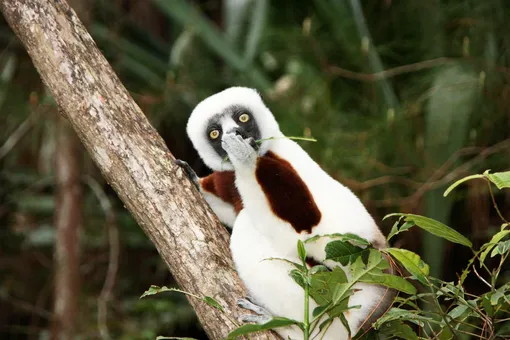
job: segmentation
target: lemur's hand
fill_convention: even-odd
[[[200,187],[199,178],[195,172],[187,162],[177,159],[176,158],[175,163],[176,164],[181,167],[190,179],[194,184],[199,191]]]
[[[256,162],[258,146],[253,138],[244,139],[242,136],[232,133],[224,134],[222,138],[222,148],[227,152],[229,159],[232,163],[235,168],[250,166],[254,166]]]

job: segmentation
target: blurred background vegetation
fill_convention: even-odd
[[[234,84],[259,88],[286,135],[316,137],[317,143],[299,142],[325,170],[359,195],[387,235],[390,225],[380,221],[387,212],[413,212],[443,221],[470,238],[476,246],[487,240],[499,227],[499,220],[492,207],[485,182],[472,181],[446,199],[441,195],[447,185],[467,174],[509,170],[510,134],[510,3],[502,0],[428,0],[424,1],[354,0],[277,1],[259,0],[74,0],[88,9],[87,21],[90,32],[130,92],[177,158],[185,159],[202,175],[208,174],[185,134],[185,123],[194,106],[204,98]],[[25,51],[2,18],[0,30],[0,150],[0,339],[51,339],[55,274],[56,211],[55,156],[63,145],[55,139],[59,114]],[[74,155],[79,161],[82,218],[79,229],[78,309],[75,338],[153,339],[157,334],[206,338],[186,300],[178,294],[138,300],[148,285],[174,285],[173,279],[150,242],[103,179],[83,149]],[[414,229],[395,240],[395,245],[416,251],[431,265],[433,274],[452,281],[472,254]],[[510,195],[501,191],[496,198],[504,215],[510,216]],[[484,292],[479,282],[466,281],[467,292]],[[510,281],[510,268],[501,277]]]

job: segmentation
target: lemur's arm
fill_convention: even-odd
[[[221,222],[232,228],[236,217],[239,212],[243,207],[240,196],[235,185],[235,175],[233,171],[217,171],[205,177],[200,178],[186,161],[176,160],[176,164],[180,166],[186,173],[195,185],[200,191],[216,215],[217,215]]]

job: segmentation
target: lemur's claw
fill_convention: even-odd
[[[200,190],[200,187],[199,178],[195,172],[188,163],[182,160],[176,158],[175,162],[178,166],[182,168],[196,187],[196,188]]]
[[[252,302],[250,298],[246,297],[247,298],[242,298],[237,300],[237,305],[242,308],[245,309],[252,311],[258,315],[267,317],[271,318],[272,314],[264,308],[259,306]]]

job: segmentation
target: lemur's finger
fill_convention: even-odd
[[[264,308],[257,305],[251,301],[247,298],[242,298],[237,300],[237,305],[242,308],[245,309],[252,311],[259,315],[270,316],[271,316],[271,313]]]
[[[239,319],[241,322],[246,323],[250,323],[263,324],[271,320],[271,317],[264,315],[259,315],[247,314],[245,315],[241,315]]]
[[[176,158],[175,163],[183,169],[194,184],[197,188],[197,189],[201,189],[200,188],[199,178],[195,172],[187,162],[177,159]]]

